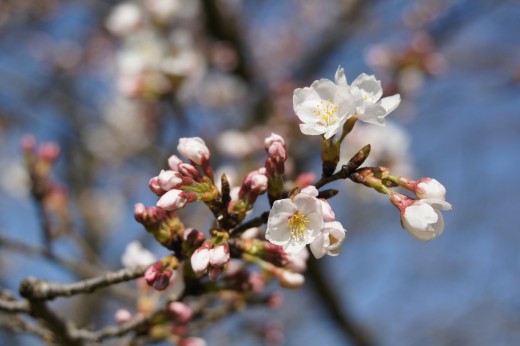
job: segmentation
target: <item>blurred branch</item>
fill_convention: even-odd
[[[330,286],[328,281],[323,274],[325,271],[315,258],[311,257],[308,263],[308,275],[312,280],[312,285],[318,298],[321,299],[325,307],[338,325],[345,336],[352,340],[356,345],[363,346],[367,346],[374,345],[374,343],[366,332],[355,322],[353,318],[347,310],[344,304],[340,304],[339,300],[337,296]]]
[[[98,277],[85,280],[70,284],[65,284],[51,283],[31,277],[24,279],[20,284],[20,291],[21,295],[29,299],[51,300],[57,297],[64,296],[68,297],[74,295],[82,293],[90,293],[100,288],[135,279],[142,276],[145,270],[144,266],[136,269],[123,269],[116,272],[110,272]]]
[[[49,340],[52,338],[52,334],[48,330],[38,326],[30,323],[19,316],[9,315],[11,316],[2,316],[0,319],[0,328],[5,328],[10,330],[27,332],[38,336],[44,340]]]

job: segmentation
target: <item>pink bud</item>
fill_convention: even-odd
[[[182,155],[196,164],[201,165],[204,161],[208,161],[210,157],[210,152],[205,143],[201,138],[197,137],[190,138],[180,138],[179,143],[177,149]]]
[[[43,143],[40,145],[39,152],[39,156],[42,160],[46,161],[51,162],[55,161],[58,157],[60,152],[60,148],[58,144],[51,142],[47,142],[49,143]]]
[[[214,267],[210,266],[208,270],[208,275],[211,280],[212,281],[216,281],[219,275],[223,272],[223,268],[221,267]]]
[[[178,171],[178,168],[179,164],[183,163],[183,162],[180,158],[175,155],[173,155],[169,157],[168,162],[169,167],[174,171]]]
[[[183,179],[180,173],[177,172],[172,170],[162,170],[159,175],[158,178],[158,183],[161,188],[166,191],[179,188],[182,185]]]
[[[166,192],[160,187],[158,177],[154,177],[150,179],[148,185],[151,191],[157,195],[159,196],[164,194]]]
[[[230,257],[229,248],[228,244],[225,242],[216,246],[209,251],[209,260],[211,265],[215,267],[221,267],[227,263],[228,262],[229,262]]]
[[[193,315],[193,311],[185,304],[181,302],[172,302],[168,305],[168,309],[177,321],[181,323],[185,323],[191,320],[191,319]]]
[[[287,158],[287,152],[285,146],[279,143],[275,142],[268,148],[267,152],[269,157],[273,159],[274,162],[280,163],[284,162]]]
[[[21,142],[21,146],[23,151],[27,153],[31,153],[35,150],[36,146],[36,140],[34,136],[30,135],[24,135]]]
[[[186,177],[193,178],[191,179],[196,179],[200,177],[200,173],[199,172],[193,165],[186,163],[182,163],[178,165],[179,173]]]
[[[147,210],[145,205],[141,203],[137,203],[134,207],[134,216],[136,220],[137,221],[141,223],[145,222],[146,220],[147,214]]]
[[[172,189],[160,197],[156,204],[160,208],[164,210],[171,211],[183,208],[187,204],[188,200],[185,196],[183,191],[175,189]]]
[[[153,285],[163,266],[163,264],[159,261],[149,266],[144,273],[144,278],[147,284],[149,285]]]
[[[268,184],[268,177],[262,174],[257,174],[252,177],[251,182],[251,189],[257,193],[257,194],[261,194],[265,192],[267,190]]]
[[[158,291],[162,291],[166,289],[168,287],[173,276],[173,271],[171,270],[167,270],[163,272],[159,274],[158,274],[154,282],[153,283],[152,287]]]
[[[184,339],[179,342],[179,346],[207,346],[207,344],[204,339],[196,337],[189,337]]]
[[[118,309],[114,315],[114,318],[118,324],[122,324],[127,322],[132,319],[132,315],[129,310],[125,309]]]
[[[285,145],[284,139],[280,136],[274,133],[272,133],[271,136],[267,137],[264,142],[266,150],[270,147],[275,143],[281,144],[282,146],[286,146]]]
[[[207,268],[209,264],[210,255],[211,241],[207,239],[193,254],[190,259],[192,268],[196,274],[200,274],[204,272]]]
[[[324,221],[334,221],[335,219],[335,214],[330,205],[325,199],[319,199],[322,209],[322,213]]]

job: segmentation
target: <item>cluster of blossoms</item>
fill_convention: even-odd
[[[393,175],[387,167],[361,167],[370,154],[371,146],[367,144],[342,166],[338,167],[343,142],[358,120],[379,125],[385,125],[385,117],[400,104],[400,95],[384,97],[380,82],[373,76],[362,74],[349,85],[341,67],[336,71],[335,82],[325,79],[314,82],[310,87],[295,90],[293,100],[295,113],[302,122],[300,129],[304,134],[321,136],[322,177],[314,183],[311,174],[303,174],[293,182],[287,176],[285,165],[289,155],[284,138],[274,133],[265,139],[264,146],[267,157],[264,164],[245,175],[241,185],[233,190],[227,175],[223,174],[217,183],[210,161],[212,152],[201,138],[180,138],[177,150],[186,160],[174,155],[168,159],[168,168],[149,180],[149,187],[158,197],[157,206],[147,207],[139,203],[134,208],[135,217],[158,242],[172,252],[149,266],[144,275],[144,281],[155,290],[164,291],[174,286],[181,289],[170,302],[170,311],[186,324],[193,316],[180,300],[187,295],[198,295],[218,291],[234,292],[233,298],[242,302],[261,301],[268,304],[274,300],[273,296],[265,293],[266,284],[274,277],[283,287],[296,288],[303,284],[308,254],[307,245],[315,258],[339,255],[346,236],[346,230],[338,220],[327,200],[337,194],[338,190],[322,189],[326,184],[339,179],[347,179],[387,195],[400,212],[402,226],[416,238],[422,240],[431,240],[443,232],[444,221],[440,211],[452,208],[445,200],[445,188],[434,179],[424,178],[417,181]],[[184,226],[176,211],[196,202],[202,202],[210,209],[215,219],[210,229],[206,232]],[[267,194],[270,210],[257,217],[248,218],[258,198],[263,194]],[[153,261],[153,257],[135,244],[128,250],[143,258],[142,265]],[[402,187],[414,193],[415,199],[394,191],[394,187]],[[130,266],[136,264],[127,253],[123,262]],[[177,330],[178,337],[185,337],[182,331]],[[265,233],[259,226],[266,224]]]
[[[178,0],[143,0],[141,1],[126,1],[115,6],[106,23],[108,31],[122,39],[122,46],[118,53],[117,60],[117,67],[118,73],[117,82],[120,92],[127,97],[143,98],[147,99],[159,97],[168,93],[176,91],[188,79],[196,79],[204,71],[205,65],[203,55],[196,46],[192,30],[188,29],[201,10],[199,0],[186,1]]]

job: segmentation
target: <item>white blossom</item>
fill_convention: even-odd
[[[299,88],[294,91],[293,98],[293,107],[296,114],[303,123],[300,127],[301,132],[308,135],[324,135],[325,138],[330,138],[342,129],[343,125],[348,118],[356,113],[356,99],[346,84],[345,85],[337,84],[344,81],[340,78],[339,80],[337,72],[335,83],[327,79],[323,79],[313,82],[310,87]]]
[[[313,254],[316,258],[321,258],[326,254],[331,256],[335,256],[339,255],[341,250],[340,247],[343,242],[345,241],[346,231],[340,223],[336,221],[332,222],[327,222],[325,223],[321,233],[310,245],[310,249]]]
[[[355,100],[356,104],[356,112],[359,120],[370,123],[381,125],[385,125],[385,117],[390,113],[397,108],[401,100],[399,94],[387,97],[381,99],[383,92],[380,81],[376,79],[373,75],[361,74],[354,80],[350,86],[347,84],[347,80],[343,69],[340,65],[336,73],[336,82],[337,84],[349,89]]]
[[[133,241],[127,245],[121,259],[121,262],[124,267],[130,269],[134,269],[138,267],[144,267],[149,265],[155,262],[155,256],[151,252],[144,248],[139,241]]]
[[[292,200],[289,198],[275,201],[269,215],[266,233],[266,239],[274,244],[283,246],[284,251],[288,253],[298,253],[304,248],[306,244],[310,244],[319,235],[323,225],[323,221],[321,205],[318,199],[306,193],[300,193]]]
[[[451,204],[441,199],[419,199],[404,209],[401,216],[402,226],[417,239],[425,241],[432,240],[444,232],[444,219],[440,210],[451,210]]]

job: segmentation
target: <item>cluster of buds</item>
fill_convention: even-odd
[[[178,267],[179,263],[177,258],[174,256],[165,256],[160,260],[153,264],[147,268],[144,274],[144,278],[147,284],[155,289],[159,291],[162,291],[169,287],[171,281],[174,280],[174,272]]]
[[[221,239],[219,243],[212,244],[212,240],[209,239],[204,241],[200,247],[195,250],[190,260],[192,269],[195,274],[199,276],[207,271],[208,275],[212,281],[215,281],[223,271],[225,266],[230,261],[230,251],[228,243],[224,240]],[[218,241],[219,237],[215,237],[213,241]]]
[[[431,178],[423,178],[416,181],[410,180],[404,177],[397,177],[390,174],[389,170],[383,167],[375,168],[364,168],[351,175],[351,179],[356,182],[372,188],[381,193],[388,195],[392,204],[401,212],[401,226],[416,238],[425,241],[432,240],[444,232],[444,219],[441,210],[450,210],[452,205],[445,200],[446,191],[445,187],[436,180]],[[402,187],[416,194],[417,200],[389,189],[398,186]]]
[[[155,206],[147,207],[143,203],[139,203],[134,206],[134,216],[136,220],[144,226],[147,231],[151,233],[160,244],[171,250],[178,250],[184,236],[184,226],[174,212],[170,211],[166,211]]]
[[[192,138],[180,138],[177,150],[191,162],[187,163],[174,155],[168,159],[169,170],[162,170],[159,175],[150,179],[149,184],[149,189],[160,197],[157,203],[158,207],[167,211],[171,211],[184,208],[186,204],[200,200],[207,202],[212,201],[218,196],[218,191],[213,182],[213,171],[209,163],[210,156],[210,152],[202,139],[196,137]]]

